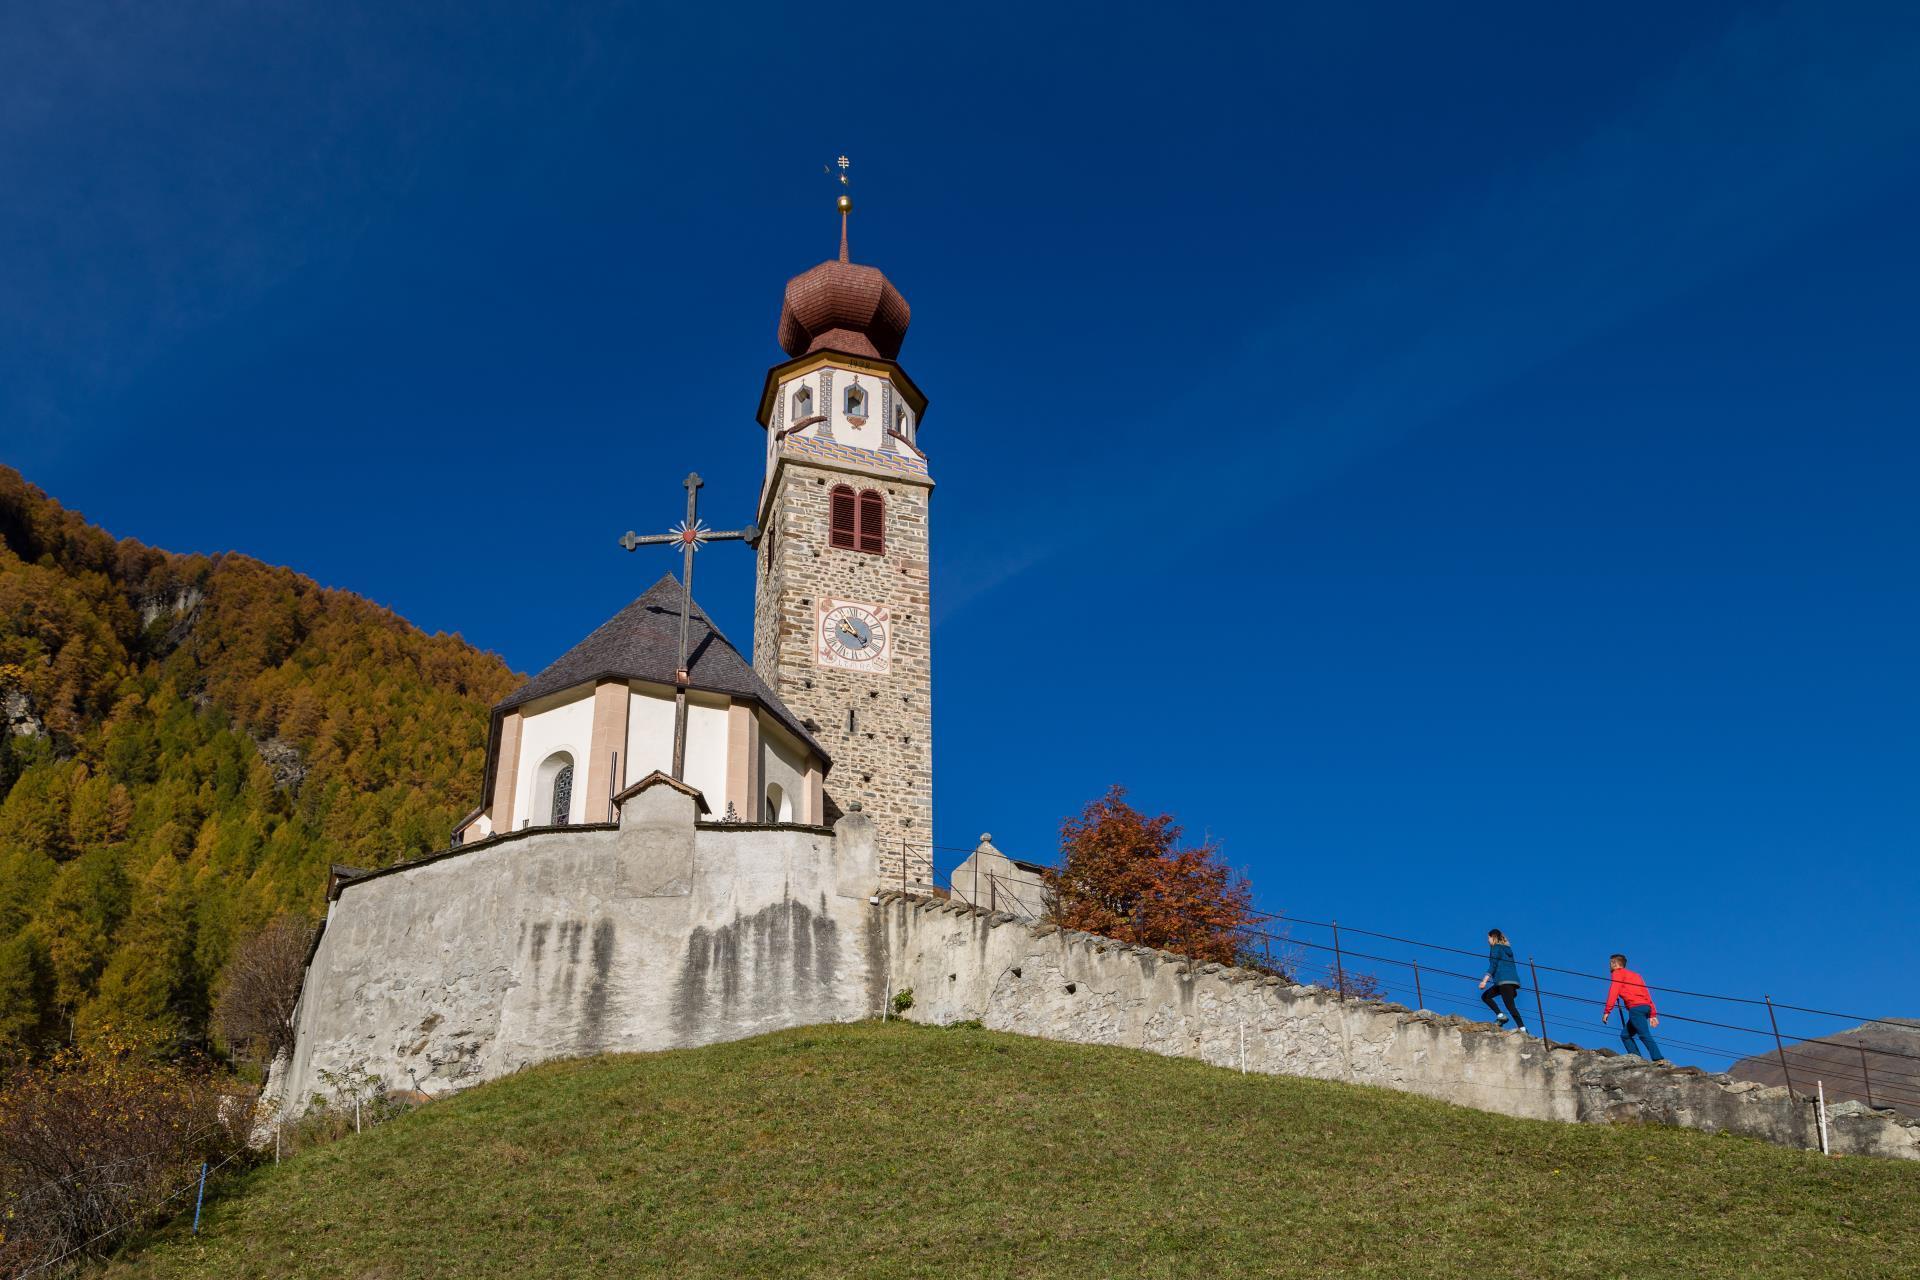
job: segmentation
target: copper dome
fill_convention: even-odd
[[[778,328],[778,341],[790,358],[821,350],[896,360],[910,322],[910,310],[905,299],[878,268],[850,263],[843,259],[824,262],[788,281]]]

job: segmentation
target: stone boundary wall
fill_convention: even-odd
[[[851,813],[830,834],[817,828],[700,823],[697,794],[662,780],[623,801],[618,823],[521,833],[343,881],[310,958],[295,1019],[294,1051],[274,1065],[255,1130],[301,1114],[316,1096],[341,1094],[340,1080],[438,1096],[553,1058],[695,1046],[796,1026],[862,1019],[878,1011],[885,984],[871,892],[880,872],[871,821]]]
[[[1194,967],[1183,957],[948,901],[887,892],[879,896],[890,992],[912,988],[911,1020],[940,1024],[976,1019],[991,1029],[1071,1042],[1125,1046],[1247,1071],[1373,1084],[1513,1117],[1588,1123],[1654,1123],[1746,1135],[1791,1147],[1819,1148],[1813,1105],[1788,1091],[1603,1050],[1589,1050],[1498,1030],[1493,1025],[1377,1001],[1342,1001],[1323,988],[1293,985],[1256,971],[1209,963]],[[1920,1160],[1920,1122],[1850,1102],[1828,1108],[1831,1151]]]

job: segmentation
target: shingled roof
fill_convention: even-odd
[[[675,576],[668,574],[495,707],[495,719],[531,701],[584,684],[607,680],[641,680],[672,686],[676,676],[681,588]],[[694,602],[689,627],[689,687],[759,704],[824,762],[830,762],[827,753]]]

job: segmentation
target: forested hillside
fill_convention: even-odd
[[[180,1048],[204,1042],[209,1007],[232,946],[281,912],[319,916],[329,863],[377,866],[441,847],[480,789],[488,708],[517,682],[502,660],[449,635],[425,635],[383,607],[241,555],[181,556],[111,537],[0,466],[0,1059],[108,1033]]]

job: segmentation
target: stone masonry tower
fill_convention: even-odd
[[[757,416],[766,433],[753,655],[755,670],[833,757],[825,785],[826,821],[858,805],[875,822],[883,880],[924,885],[931,877],[932,803],[929,504],[933,484],[918,442],[927,400],[896,361],[911,317],[906,301],[879,269],[849,261],[846,218],[852,202],[843,195],[840,255],[788,281],[777,336],[788,359],[768,372]]]

